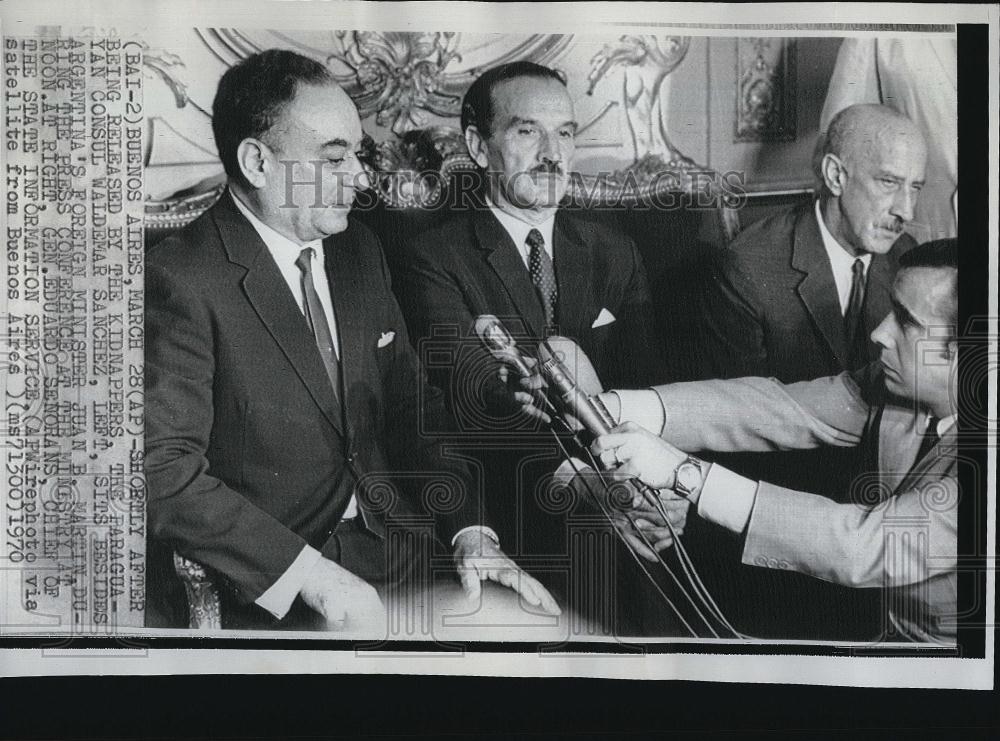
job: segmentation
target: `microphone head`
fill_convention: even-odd
[[[603,392],[603,386],[600,379],[589,358],[576,342],[566,337],[560,336],[551,336],[540,346],[539,353],[540,360],[545,361],[548,357],[553,356],[558,359],[575,380],[577,387],[588,396],[595,396]]]
[[[507,351],[516,344],[507,330],[495,315],[481,315],[475,320],[474,331],[487,347],[493,350]]]
[[[474,322],[474,331],[491,354],[496,359],[514,366],[522,376],[528,376],[532,373],[527,367],[520,351],[516,346],[516,342],[498,318],[494,315],[480,315]]]

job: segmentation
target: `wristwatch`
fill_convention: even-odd
[[[699,491],[704,482],[704,475],[703,462],[693,456],[689,456],[674,469],[674,483],[673,488],[676,493],[685,498],[690,498],[693,493]]]

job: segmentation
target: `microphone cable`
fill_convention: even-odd
[[[655,491],[639,479],[633,478],[629,481],[639,489],[647,501],[654,500],[657,512],[662,517],[667,528],[670,533],[680,566],[689,584],[703,607],[713,617],[735,638],[751,640],[752,637],[742,633],[733,626],[722,611],[701,578],[679,535],[668,517]],[[607,491],[610,491],[610,486],[600,469],[600,465],[589,449],[585,448],[585,452]],[[676,578],[669,566],[656,550],[651,548],[672,578]],[[702,618],[702,615],[696,604],[680,583],[677,584]]]
[[[639,567],[667,605],[674,613],[688,631],[692,637],[699,637],[697,632],[691,626],[681,612],[659,584],[647,565],[645,560],[636,552],[634,547],[620,531],[614,521],[614,517],[608,509],[599,493],[595,492],[590,482],[580,469],[555,430],[550,430],[560,449],[566,462],[571,466],[577,478],[582,482],[590,497],[600,510]],[[656,553],[644,536],[640,531],[640,536],[646,546]],[[636,530],[634,522],[630,520]]]

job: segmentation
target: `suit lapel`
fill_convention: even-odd
[[[894,253],[898,243],[888,255],[873,255],[869,268],[866,284],[866,296],[864,308],[864,325],[869,335],[878,326],[891,310],[890,291],[898,263]]]
[[[847,357],[842,315],[839,303],[837,290],[829,260],[824,248],[814,210],[814,206],[810,205],[809,210],[798,217],[793,234],[792,267],[805,274],[797,289],[799,296],[842,368],[846,368]]]
[[[344,246],[344,240],[350,238],[343,233],[326,238],[323,243],[325,268],[331,291],[339,343],[343,406],[345,418],[349,420],[351,389],[365,381],[366,370],[364,364],[366,357],[365,344],[371,323],[365,319],[370,315],[366,308],[366,292],[361,284],[360,275]]]
[[[236,208],[227,192],[220,201],[214,216],[223,244],[231,261],[246,268],[247,272],[242,281],[243,288],[249,302],[265,327],[288,360],[311,396],[324,415],[337,430],[342,432],[340,406],[335,397],[314,340],[302,315],[277,266],[257,232]]]
[[[494,271],[506,290],[517,312],[524,320],[529,331],[536,337],[542,337],[545,324],[544,311],[528,272],[517,248],[504,228],[490,212],[486,210],[473,212],[473,226],[479,248],[483,250],[484,258]]]
[[[592,262],[591,250],[580,240],[578,235],[567,222],[561,211],[557,211],[553,236],[553,252],[558,291],[558,301],[557,318],[560,332],[565,335],[578,337],[589,328],[588,320],[590,319],[588,302],[589,294],[585,287],[591,285],[590,277]]]

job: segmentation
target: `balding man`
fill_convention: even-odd
[[[714,377],[769,376],[787,383],[857,369],[875,357],[868,336],[889,309],[888,290],[895,273],[897,257],[914,243],[902,230],[913,217],[915,202],[924,181],[926,147],[921,133],[909,119],[885,106],[864,104],[848,107],[832,119],[818,158],[819,197],[807,206],[786,210],[752,225],[721,255],[706,308],[708,371]]]
[[[897,258],[915,244],[903,230],[913,216],[916,199],[924,181],[926,146],[920,130],[906,117],[886,106],[865,104],[847,107],[832,119],[814,160],[820,187],[816,201],[783,211],[750,226],[720,255],[703,302],[704,378],[771,377],[788,384],[858,369],[878,357],[869,335],[891,309],[889,290],[897,268]],[[855,449],[831,449],[766,456],[742,455],[725,461],[743,474],[844,500],[863,462]],[[859,606],[857,597],[788,577],[781,577],[765,591],[801,605],[802,625],[822,633],[833,630],[841,638],[867,634],[866,620],[853,616],[874,613],[870,606]],[[752,574],[735,575],[737,589],[750,588],[762,591]]]

